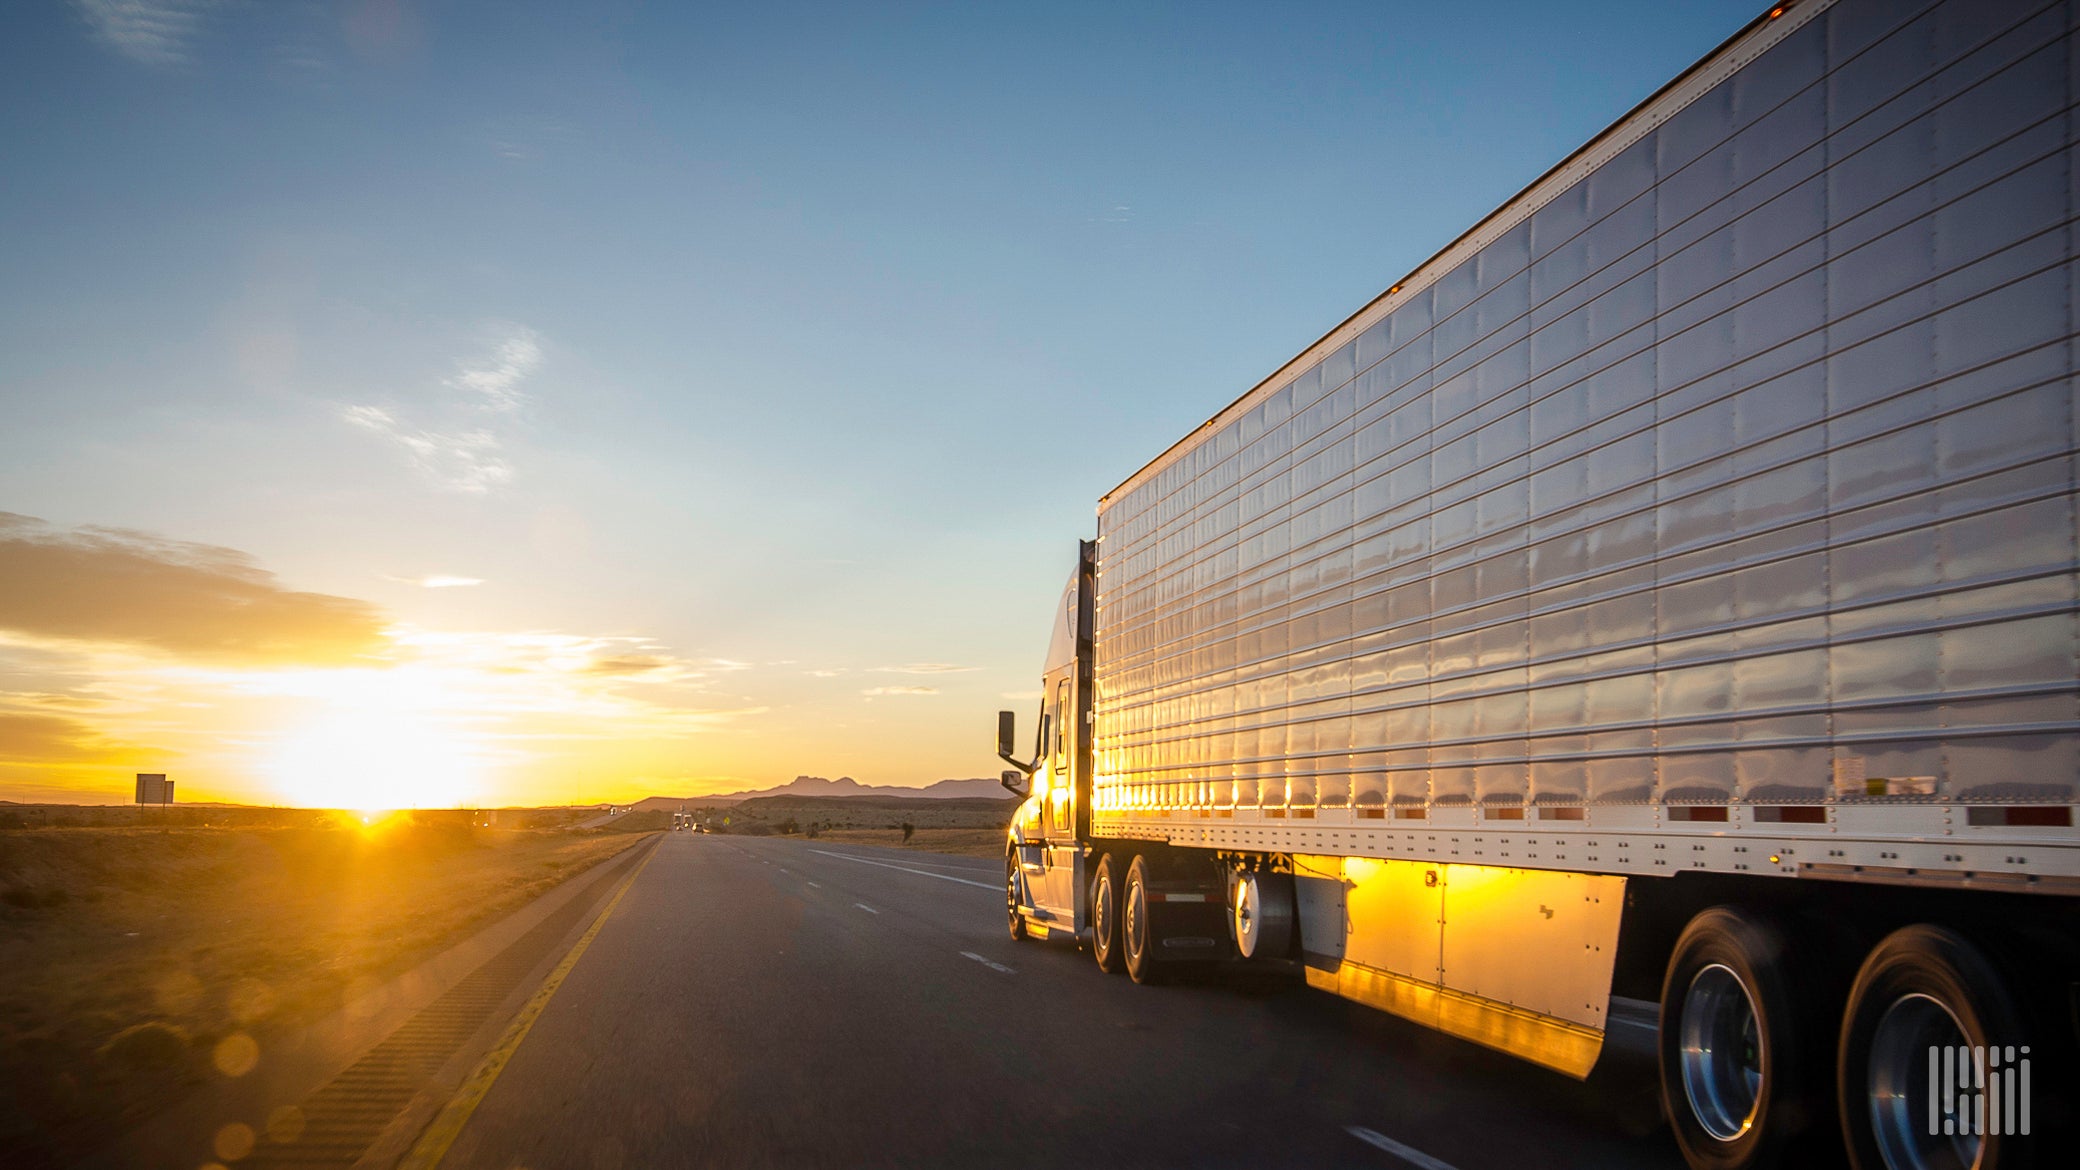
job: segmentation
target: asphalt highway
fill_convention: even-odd
[[[980,860],[805,841],[669,833],[520,1045],[441,1163],[444,1168],[617,1170],[642,1167],[1363,1167],[1480,1170],[1507,1167],[1680,1167],[1672,1139],[1652,1118],[1644,1060],[1621,1053],[1584,1084],[1304,988],[1293,973],[1225,970],[1178,985],[1145,988],[1099,972],[1086,953],[1062,942],[1012,942],[1004,931],[1000,866]]]

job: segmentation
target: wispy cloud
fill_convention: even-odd
[[[420,577],[403,577],[384,575],[383,579],[396,583],[431,589],[473,587],[484,583],[483,579],[463,576],[434,574]]]
[[[75,7],[92,30],[96,38],[119,53],[146,64],[167,66],[183,64],[188,60],[190,44],[203,25],[207,13],[218,6],[217,0],[72,0]]]
[[[512,631],[490,632],[436,631],[400,626],[386,631],[398,658],[432,660],[501,675],[582,676],[643,676],[646,682],[677,682],[698,680],[729,671],[731,663],[679,658],[651,638],[627,635],[585,635],[548,631]]]
[[[501,158],[514,162],[532,162],[567,147],[580,138],[576,124],[564,118],[510,119],[488,128],[484,142],[492,153]]]
[[[446,489],[483,496],[513,480],[516,471],[505,454],[504,424],[494,423],[501,416],[512,416],[528,401],[520,386],[542,363],[542,351],[538,335],[524,326],[504,327],[483,354],[458,363],[458,370],[441,384],[459,395],[420,401],[409,408],[398,405],[350,404],[339,410],[344,421],[380,436],[403,450],[426,477]],[[423,424],[413,419],[436,416],[439,424]]]
[[[510,411],[526,400],[517,388],[540,365],[542,354],[538,338],[533,330],[517,326],[495,344],[490,354],[471,362],[464,363],[456,375],[446,380],[447,386],[478,396],[486,410]]]
[[[934,695],[939,693],[937,688],[926,686],[885,686],[862,690],[861,694],[868,697],[886,697]]]
[[[468,494],[485,494],[513,479],[513,469],[503,456],[500,438],[485,429],[446,433],[414,429],[401,421],[388,409],[366,405],[344,407],[341,415],[346,421],[382,436],[407,451],[424,474],[442,486]]]
[[[650,674],[671,669],[676,663],[668,656],[648,654],[619,654],[595,658],[585,668],[586,673],[596,675],[631,675]]]
[[[879,673],[928,674],[943,674],[968,672],[980,669],[976,667],[944,663],[913,663],[909,664],[893,665],[872,668]]]

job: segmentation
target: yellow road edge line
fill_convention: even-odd
[[[510,1026],[396,1166],[396,1170],[435,1170],[551,999],[636,880],[657,854],[655,845],[641,863],[635,867],[597,917],[521,1009]]]

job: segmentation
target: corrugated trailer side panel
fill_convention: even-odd
[[[1577,810],[1652,808],[1658,821],[1758,803],[1785,808],[1867,802],[2072,804],[2080,771],[2073,363],[2076,63],[2071,5],[1953,0],[1926,5],[1814,0],[1734,41],[1431,263],[1105,499],[1099,514],[1095,831],[1144,834],[1188,823],[1291,825],[1296,817],[1386,831],[1458,807],[1487,820],[1567,820]]]

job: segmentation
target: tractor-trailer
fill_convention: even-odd
[[[2072,1126],[2080,987],[2080,615],[2074,375],[2080,4],[2004,0],[1807,0],[1774,8],[1106,495],[1055,616],[1032,759],[1017,759],[1010,712],[998,721],[1007,785],[1027,797],[1008,833],[1006,892],[1012,934],[1073,936],[1108,970],[1149,984],[1193,961],[1267,961],[1299,969],[1311,985],[1580,1078],[1598,1063],[1614,997],[1657,1002],[1662,1101],[1693,1167],[2068,1165],[2054,1135]]]

